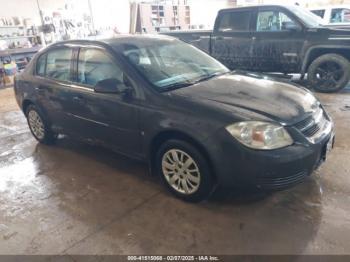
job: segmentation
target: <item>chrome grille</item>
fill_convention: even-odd
[[[301,121],[296,124],[295,123],[295,127],[299,129],[299,130],[303,130],[304,129],[311,124],[312,124],[313,118],[311,115],[310,117],[308,117],[305,119]]]
[[[321,129],[327,120],[326,120],[323,109],[319,108],[314,114],[299,122],[294,125],[297,129],[301,131],[306,137],[311,137],[318,133]]]
[[[321,128],[322,127],[318,124],[316,124],[307,129],[303,131],[303,134],[308,137],[310,137],[316,134]]]

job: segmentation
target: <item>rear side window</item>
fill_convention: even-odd
[[[63,81],[70,81],[71,79],[70,75],[70,71],[72,60],[72,49],[68,48],[58,48],[60,49],[55,49],[47,53],[46,66],[46,70],[45,75],[46,77],[55,79]]]
[[[116,79],[123,83],[123,73],[121,69],[117,66],[109,55],[103,51],[98,49],[81,49],[79,53],[78,68],[78,83],[89,86],[94,87],[99,81],[109,79]]]
[[[219,24],[218,30],[222,32],[243,31],[249,31],[250,25],[251,12],[249,11],[243,11],[239,12],[231,12],[223,13],[221,18]]]
[[[40,56],[37,61],[36,66],[36,74],[40,76],[44,76],[45,75],[46,61],[46,54],[44,54]]]

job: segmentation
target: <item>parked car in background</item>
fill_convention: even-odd
[[[310,9],[311,12],[320,17],[324,20],[327,25],[335,28],[346,29],[350,28],[350,6],[348,5],[331,5],[333,6],[328,6],[312,9]]]
[[[294,73],[301,74],[302,78],[306,75],[310,86],[321,92],[332,92],[339,91],[347,85],[350,79],[350,30],[342,30],[332,29],[323,25],[325,21],[307,10],[297,6],[265,5],[267,6],[253,6],[220,10],[217,16],[213,31],[198,31],[166,32],[165,34],[178,38],[200,48],[210,54],[231,69],[243,69],[261,72],[278,72],[288,74]]]
[[[287,83],[272,81],[264,76],[245,73],[233,72],[216,60],[193,46],[169,37],[126,36],[101,42],[93,41],[71,41],[54,44],[39,53],[21,75],[17,76],[15,84],[16,99],[28,120],[29,127],[33,135],[39,142],[49,144],[61,133],[107,146],[123,154],[148,162],[153,172],[159,175],[169,190],[184,200],[197,201],[207,198],[217,185],[231,186],[240,185],[256,186],[267,189],[279,189],[299,183],[324,161],[334,141],[333,123],[319,101],[307,90]]]

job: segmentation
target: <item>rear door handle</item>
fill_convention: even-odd
[[[221,36],[219,36],[214,39],[218,40],[222,40],[225,39]]]

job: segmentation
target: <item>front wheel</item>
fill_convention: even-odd
[[[308,70],[308,81],[311,87],[317,91],[321,92],[326,93],[336,92],[344,88],[349,83],[350,77],[350,64],[348,60],[342,56],[335,54],[327,54],[319,57],[313,61]]]
[[[167,188],[176,196],[186,201],[193,202],[198,202],[207,199],[213,191],[215,183],[207,160],[199,150],[189,143],[179,140],[169,140],[164,143],[157,152],[156,159],[156,167],[158,172]]]

